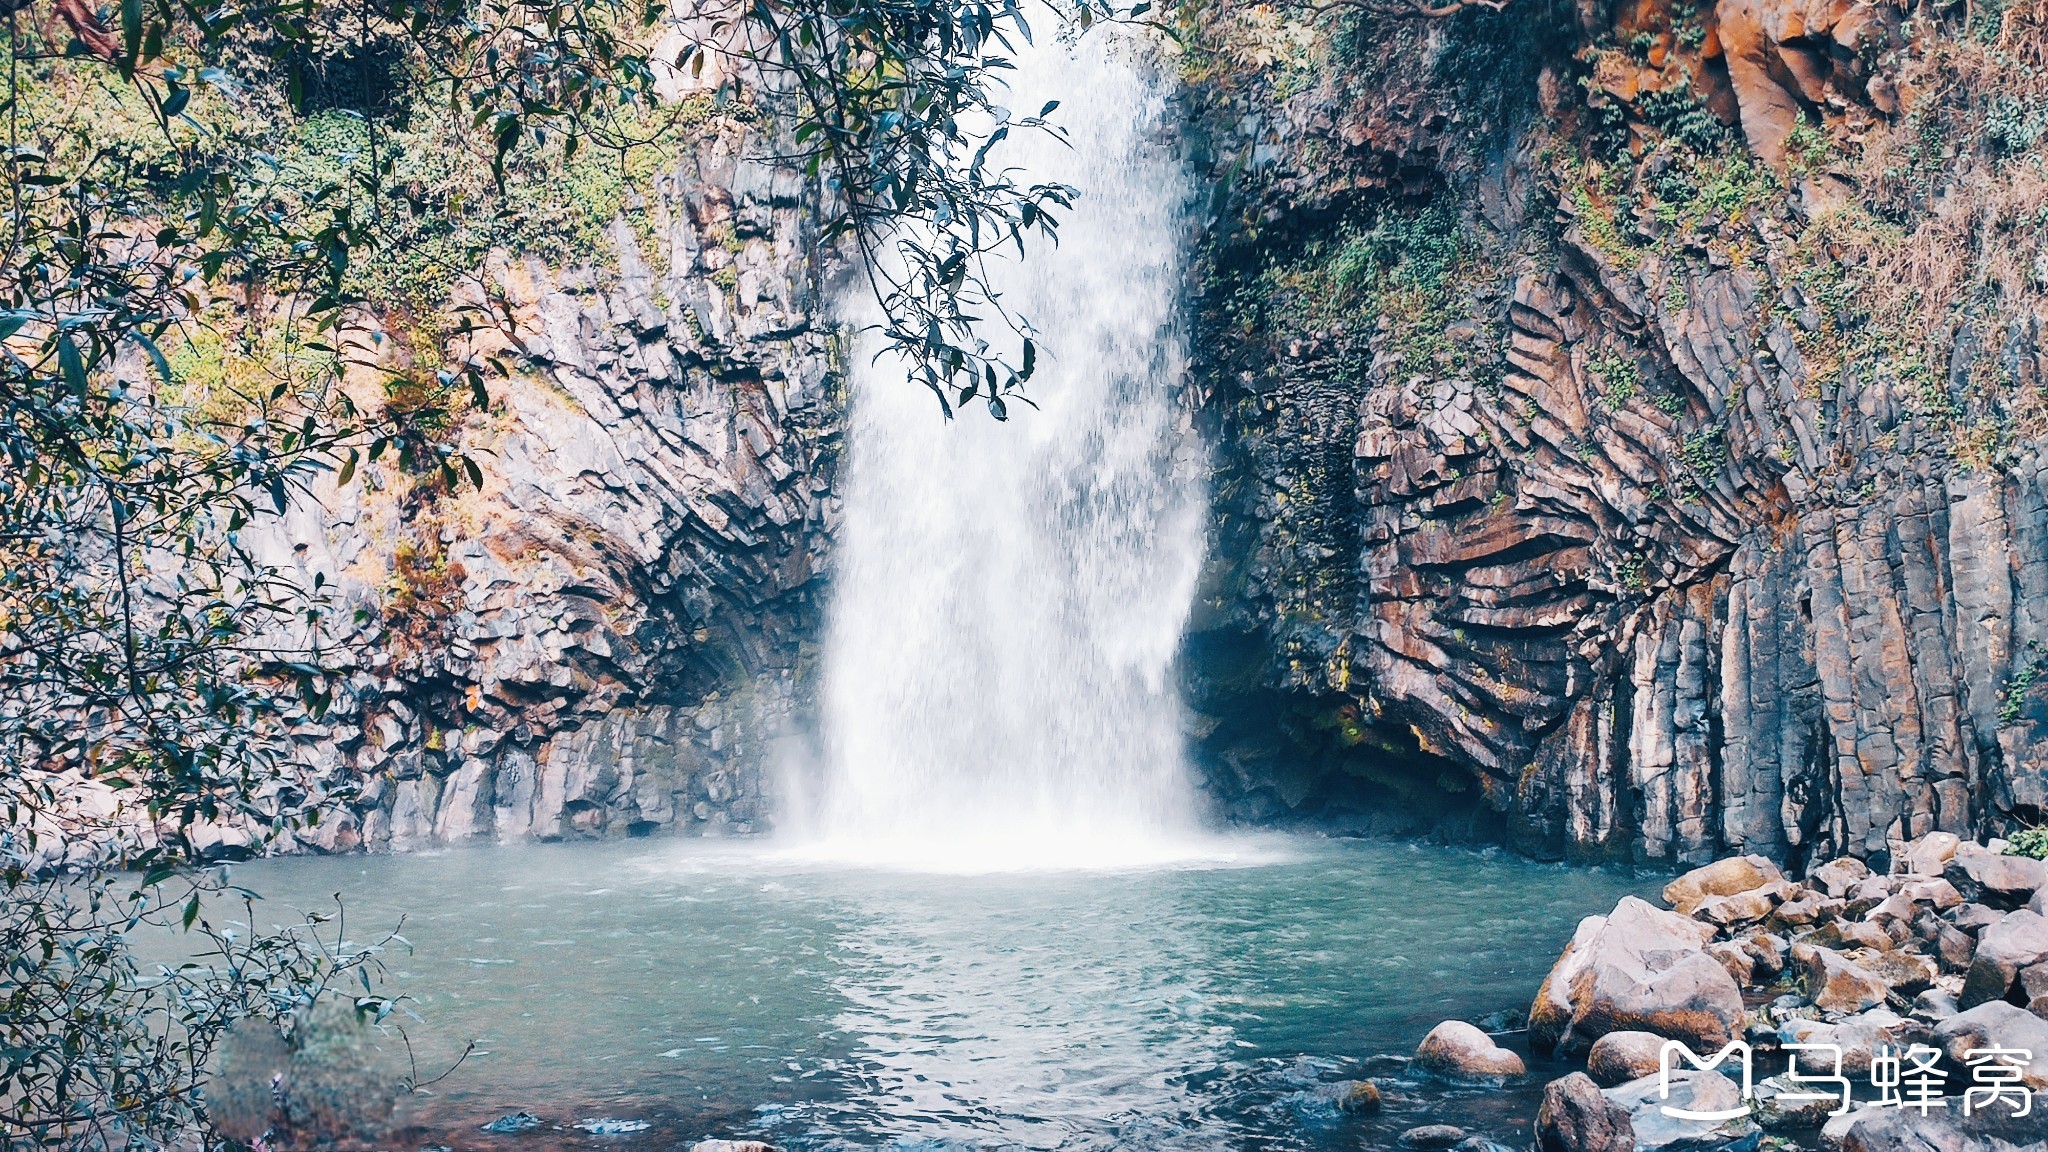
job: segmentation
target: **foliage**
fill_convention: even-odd
[[[2016,723],[2023,713],[2029,692],[2048,666],[2048,652],[2043,652],[2039,644],[2030,646],[2026,657],[2013,672],[2006,685],[2001,702],[1999,718],[2001,724],[2008,725]]]
[[[1588,372],[1601,386],[1601,402],[1612,410],[1621,409],[1639,394],[1642,383],[1642,373],[1634,357],[1621,353],[1610,353],[1594,359],[1587,364]]]
[[[995,350],[986,326],[1030,333],[981,283],[981,256],[1053,232],[1072,191],[997,168],[990,151],[1010,132],[1054,130],[1038,116],[1011,117],[996,103],[1011,41],[1032,33],[1012,2],[879,0],[701,10],[689,23],[623,0],[364,0],[348,7],[297,0],[251,9],[121,0],[104,26],[88,6],[66,0],[50,16],[8,6],[6,150],[0,168],[0,929],[10,968],[0,983],[0,1134],[10,1147],[217,1147],[203,1076],[222,1039],[242,1020],[291,1031],[344,973],[358,979],[357,1008],[378,1017],[391,1008],[372,988],[378,947],[350,945],[338,920],[263,930],[218,863],[312,833],[342,795],[326,792],[295,737],[323,719],[362,621],[339,616],[320,585],[261,559],[259,539],[274,518],[385,454],[447,486],[481,476],[444,436],[465,396],[481,404],[490,363],[448,359],[451,342],[491,314],[427,322],[490,244],[548,227],[571,252],[634,211],[634,186],[652,173],[649,147],[718,115],[771,118],[770,136],[822,185],[826,230],[864,253],[893,347],[947,406],[982,397],[997,416],[1032,372],[1034,347]],[[181,938],[190,963],[151,970],[132,951],[138,933]],[[405,565],[427,596],[446,568],[417,556]],[[1120,16],[1101,6],[1055,10],[1055,23]]]
[[[2041,860],[2048,860],[2048,827],[2037,827],[2019,831],[2008,837],[2008,854],[2028,857]]]

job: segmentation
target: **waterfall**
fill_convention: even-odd
[[[1040,332],[1041,367],[1005,424],[972,407],[948,424],[933,398],[869,345],[850,356],[853,398],[833,603],[823,659],[824,775],[817,832],[830,854],[929,867],[1112,866],[1171,858],[1184,851],[1196,820],[1171,669],[1198,577],[1205,499],[1191,463],[1195,443],[1174,397],[1185,359],[1179,315],[1186,188],[1162,81],[1114,35],[1023,49],[1006,104],[1034,111],[1053,98],[1071,146],[1028,132],[998,147],[1000,161],[1080,189],[1056,247],[1043,241],[993,271],[1005,303]]]

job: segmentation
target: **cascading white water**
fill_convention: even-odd
[[[1187,852],[1195,816],[1170,674],[1200,563],[1204,495],[1186,463],[1191,443],[1173,397],[1184,363],[1178,320],[1185,185],[1160,84],[1127,43],[1102,34],[1025,50],[1010,81],[1012,107],[1034,110],[1054,98],[1071,146],[1028,132],[997,148],[1000,161],[1081,190],[1056,247],[1042,242],[994,272],[1004,303],[1036,325],[1044,353],[1028,392],[1037,409],[1014,403],[1007,424],[973,409],[946,423],[933,397],[867,348],[852,356],[853,406],[836,585],[823,671],[826,766],[818,828],[825,853],[928,867],[1113,866],[1174,858]]]

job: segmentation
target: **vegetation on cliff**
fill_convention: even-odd
[[[647,228],[642,193],[666,146],[719,122],[764,118],[786,164],[810,180],[826,233],[863,250],[892,342],[943,403],[1003,403],[1031,374],[1030,344],[993,345],[1005,318],[981,285],[979,257],[1053,232],[1069,192],[984,166],[991,139],[1048,126],[997,107],[991,83],[1009,36],[1030,36],[1019,8],[976,3],[749,6],[676,18],[663,7],[602,3],[291,4],[248,11],[130,0],[101,10],[65,0],[9,5],[0,310],[0,799],[0,955],[0,1133],[10,1145],[105,1147],[217,1144],[203,1076],[222,1038],[244,1021],[296,1035],[315,1001],[348,974],[358,1010],[380,1020],[393,1006],[370,982],[378,951],[323,920],[266,932],[216,863],[315,833],[348,785],[307,756],[336,696],[349,610],[256,550],[259,530],[388,456],[427,486],[478,485],[482,472],[445,434],[464,404],[485,407],[496,364],[474,350],[502,301],[478,269],[500,247],[563,263],[585,259],[609,230]],[[157,969],[138,960],[130,936],[184,931],[193,963]],[[445,557],[401,557],[402,600],[440,596]],[[1083,24],[1115,13],[1093,5],[1060,13]]]

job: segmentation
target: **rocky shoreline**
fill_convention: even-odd
[[[1547,1082],[1528,1137],[1473,1135],[1445,1123],[1424,1125],[1400,1133],[1399,1146],[1489,1152],[1532,1145],[1539,1152],[1747,1152],[1757,1149],[1857,1152],[1991,1152],[2048,1148],[2048,1110],[2033,1107],[2048,1082],[2048,864],[1940,832],[1899,846],[1885,874],[1845,856],[1793,881],[1761,856],[1731,857],[1686,873],[1663,888],[1664,907],[1625,896],[1609,914],[1585,918],[1532,1000],[1525,1031],[1446,1021],[1423,1038],[1410,1069],[1447,1081],[1508,1084],[1528,1077],[1524,1059],[1506,1046],[1521,1031],[1531,1053],[1566,1059],[1579,1069]],[[1378,1089],[1367,1082],[1353,1094],[1353,1107],[1376,1108]],[[1713,1118],[1673,1117],[1669,1109],[1707,1114]]]

